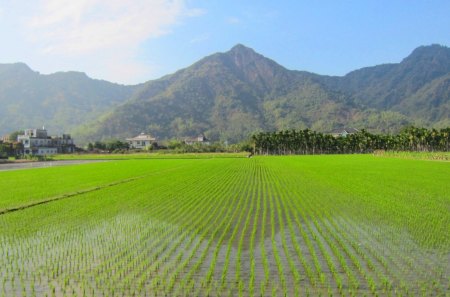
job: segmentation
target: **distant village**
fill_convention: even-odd
[[[32,129],[26,129],[22,132],[4,136],[0,138],[0,157],[19,156],[49,156],[57,154],[67,154],[86,151],[86,150],[76,147],[74,140],[70,134],[63,134],[60,136],[50,136],[45,127],[41,129],[36,128]],[[116,147],[122,149],[143,150],[163,149],[167,147],[158,145],[157,139],[150,134],[142,133],[134,137],[125,139],[124,141],[115,141],[120,144]],[[210,145],[210,141],[202,134],[195,137],[186,137],[181,139],[180,143],[191,146],[198,145]],[[87,151],[101,151],[106,149],[106,143],[96,142],[88,144]]]
[[[70,134],[63,134],[59,136],[50,136],[45,128],[46,127],[29,129],[9,135],[6,135],[0,138],[0,158],[28,156],[44,157],[59,154],[69,154],[77,152],[95,152],[100,153],[125,150],[144,151],[170,149],[176,149],[181,147],[188,148],[188,151],[198,150],[203,147],[203,151],[220,151],[220,149],[211,144],[210,140],[202,134],[195,137],[185,137],[178,140],[174,143],[161,145],[158,142],[157,138],[144,132],[134,137],[104,143],[98,141],[93,143],[89,143],[85,150],[76,146],[74,140]],[[360,131],[354,128],[345,128],[336,130],[331,133],[334,137],[345,137]],[[243,148],[233,149],[236,150],[246,150]]]

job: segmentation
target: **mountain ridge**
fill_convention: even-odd
[[[0,64],[0,133],[2,134],[21,129],[45,125],[55,133],[61,133],[70,131],[84,122],[89,121],[107,111],[113,106],[123,102],[125,97],[129,98],[138,86],[126,86],[110,83],[106,81],[92,79],[82,72],[71,71],[67,72],[58,72],[50,74],[41,74],[33,70],[23,63],[15,63],[13,64]]]
[[[83,142],[111,138],[123,138],[145,131],[163,138],[180,137],[205,133],[208,137],[236,142],[244,139],[256,131],[301,128],[310,128],[324,132],[343,126],[355,126],[373,131],[394,132],[407,124],[419,124],[427,127],[448,125],[450,114],[450,50],[447,46],[435,45],[418,47],[400,62],[367,67],[352,71],[343,76],[326,76],[305,71],[289,70],[272,60],[241,44],[237,44],[227,52],[214,53],[172,74],[134,86],[122,86],[92,79],[90,93],[86,90],[84,94],[98,104],[104,104],[99,112],[88,113],[81,123],[69,125],[69,129]],[[58,90],[63,93],[68,91],[61,84],[70,77],[80,85],[84,79],[91,79],[84,73],[59,72],[45,76],[55,83],[55,77],[63,77]],[[0,64],[0,104],[3,100],[2,96],[2,64]],[[103,83],[103,93],[97,90]],[[109,99],[114,94],[114,100]],[[71,82],[74,89],[76,84]]]
[[[163,137],[179,137],[201,133],[206,133],[213,138],[238,141],[259,130],[271,130],[309,127],[321,131],[329,130],[341,126],[354,125],[376,131],[393,132],[405,125],[418,122],[429,126],[428,121],[438,122],[448,117],[447,112],[436,114],[435,118],[425,116],[420,122],[408,117],[412,114],[402,110],[402,106],[410,107],[418,104],[408,104],[407,96],[395,96],[395,92],[411,94],[425,87],[435,79],[440,78],[441,72],[433,76],[408,93],[408,79],[412,76],[402,71],[411,61],[423,56],[423,51],[427,52],[428,47],[419,48],[401,62],[363,68],[349,73],[341,77],[323,76],[304,71],[289,70],[268,58],[243,45],[239,44],[224,53],[216,53],[206,57],[191,65],[159,80],[150,82],[144,86],[144,90],[97,125],[96,131],[89,132],[95,137],[123,137],[127,134],[145,130]],[[369,95],[382,98],[379,102],[362,100]],[[448,47],[430,46],[433,51],[448,51]],[[436,86],[423,94],[433,93],[440,86]],[[399,87],[394,86],[393,77],[398,80]],[[389,88],[383,88],[387,76]],[[131,113],[134,120],[128,121]],[[426,116],[426,108],[422,111]]]

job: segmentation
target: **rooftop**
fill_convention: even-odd
[[[139,141],[143,141],[147,140],[148,141],[153,141],[157,139],[153,137],[149,134],[142,133],[137,136],[132,138],[128,138],[125,140],[129,141],[133,141],[134,140]]]
[[[348,134],[351,134],[359,132],[359,130],[355,128],[349,127],[348,128],[344,128],[336,129],[331,132],[334,134],[341,134],[345,132]]]

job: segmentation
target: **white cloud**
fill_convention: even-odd
[[[35,13],[28,18],[25,24],[26,33],[30,40],[43,55],[54,55],[71,58],[78,58],[92,54],[101,59],[104,53],[103,61],[99,61],[99,67],[116,56],[116,62],[130,64],[126,67],[130,72],[134,70],[141,72],[142,68],[135,60],[135,56],[140,44],[149,39],[156,38],[169,33],[175,24],[179,24],[183,18],[202,15],[204,11],[197,9],[190,9],[186,7],[186,0],[136,0],[130,1],[116,0],[41,0]]]
[[[125,44],[135,46],[149,38],[158,37],[169,32],[171,27],[183,16],[198,15],[197,11],[191,11],[186,8],[183,0],[136,0],[132,1],[114,0],[80,0],[74,1],[42,0],[39,14],[32,17],[28,23],[34,41],[46,44],[45,48],[46,52],[82,53]]]
[[[241,22],[241,20],[239,18],[235,17],[230,17],[226,19],[226,22],[229,24],[234,24],[232,25],[240,24]]]

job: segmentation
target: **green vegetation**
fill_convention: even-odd
[[[128,142],[115,139],[105,142],[97,141],[93,143],[88,143],[87,148],[86,146],[87,151],[91,152],[95,150],[112,152],[115,151],[119,152],[120,151],[127,151],[129,148],[129,144]]]
[[[291,130],[275,132],[262,132],[252,136],[254,152],[260,154],[276,154],[280,155],[301,154],[327,154],[350,153],[368,153],[376,150],[399,151],[430,152],[442,151],[445,152],[450,152],[450,127],[438,130],[434,129],[428,130],[424,128],[409,127],[402,130],[399,134],[395,135],[372,134],[362,130],[356,133],[343,136],[335,137],[329,134],[324,134],[307,129],[303,130]]]
[[[41,125],[46,125],[52,133],[67,133],[87,121],[93,121],[115,106],[126,101],[138,87],[134,86],[125,86],[89,78],[86,74],[78,72],[60,72],[48,75],[43,75],[30,69],[27,65],[20,63],[13,64],[0,64],[0,110],[0,136],[12,132],[18,129],[43,127]]]
[[[18,157],[21,153],[23,149],[23,145],[19,142],[11,142],[13,143],[7,142],[5,143],[0,141],[0,159],[5,159],[9,157]]]
[[[168,151],[149,152],[134,153],[112,154],[64,154],[52,156],[52,160],[119,160],[142,159],[199,159],[222,158],[240,158],[247,157],[249,153],[181,153],[179,154]]]
[[[10,208],[18,208],[70,194],[75,194],[81,191],[97,190],[101,187],[110,185],[119,182],[144,176],[148,176],[174,167],[176,168],[184,164],[183,160],[165,160],[165,162],[148,162],[136,160],[125,161],[104,162],[71,166],[67,166],[44,168],[32,170],[22,170],[7,172],[0,172],[0,188],[8,190],[2,192],[0,203],[0,213]]]
[[[115,139],[112,139],[104,142],[98,141],[93,143],[89,143],[85,148],[88,153],[103,153],[107,152],[116,154],[125,153],[127,154],[141,152],[155,152],[161,154],[182,154],[186,153],[190,154],[195,153],[234,153],[244,151],[252,151],[249,142],[243,142],[229,145],[224,142],[216,142],[205,144],[201,143],[187,144],[184,141],[177,139],[166,140],[159,144],[155,142],[147,148],[141,149],[132,149],[127,142]]]
[[[375,154],[376,156],[387,157],[391,157],[408,159],[425,160],[446,161],[450,161],[450,152],[405,152],[387,151],[389,152],[383,151],[376,151]]]
[[[64,167],[0,172],[0,185],[2,189],[1,209],[24,208],[0,214],[0,296],[291,296],[446,295],[450,285],[450,239],[448,235],[450,198],[449,163],[374,157],[370,155],[328,155],[324,156],[279,156],[246,158],[148,159],[113,161]]]

